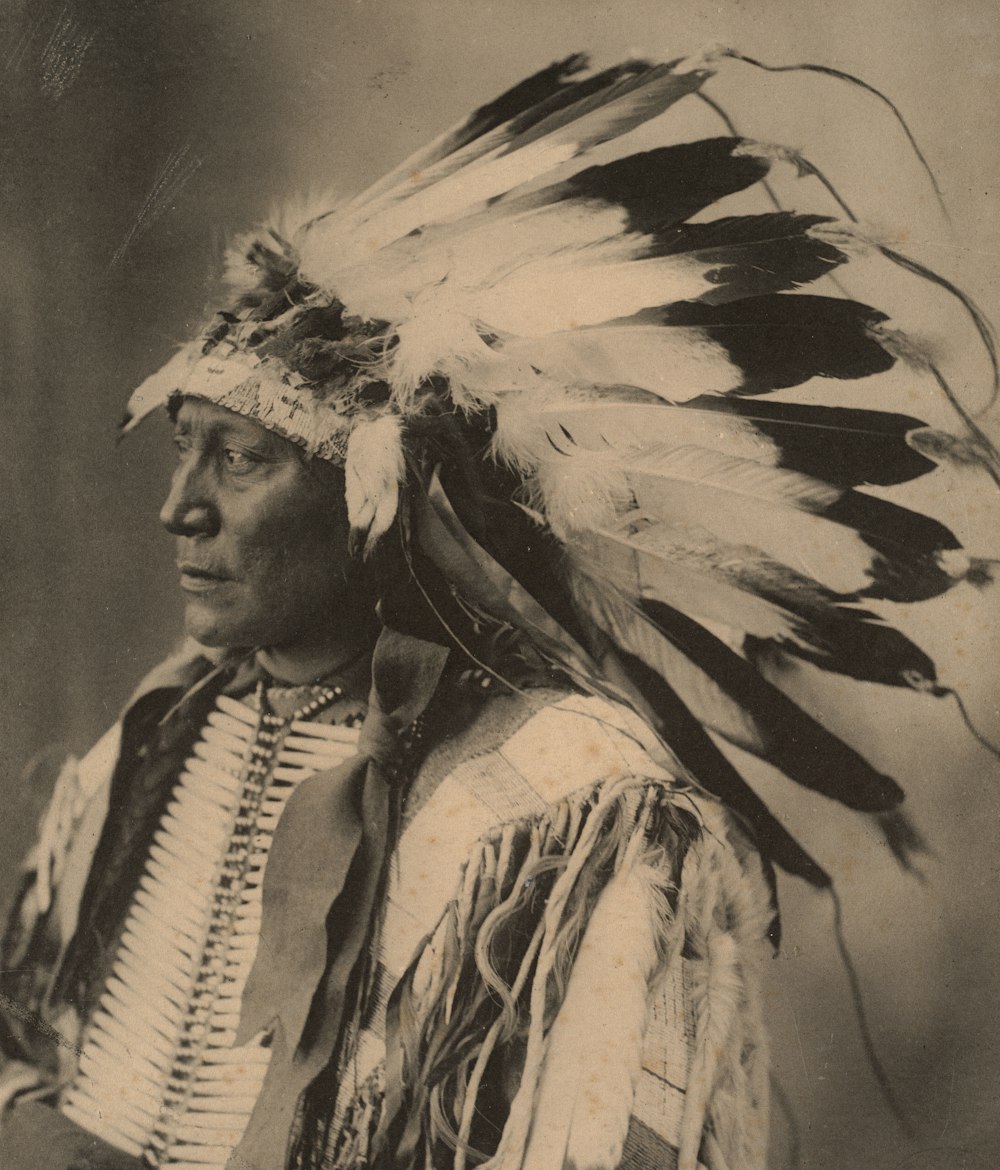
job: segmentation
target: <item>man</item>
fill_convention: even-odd
[[[479,949],[486,918],[504,941],[492,979],[509,983],[512,950],[523,966],[545,941],[553,963],[566,963],[555,943],[502,920],[540,914],[534,883],[561,893],[550,863],[596,830],[572,821],[597,816],[608,841],[592,840],[587,865],[616,863],[646,888],[617,890],[616,908],[663,915],[655,933],[648,921],[613,918],[603,940],[613,946],[631,925],[639,952],[591,959],[633,964],[639,1003],[615,1005],[645,1031],[647,982],[672,949],[673,981],[657,1002],[676,1017],[661,1020],[650,1070],[676,1066],[678,1118],[688,1043],[676,1014],[686,995],[667,893],[698,830],[691,793],[675,804],[680,787],[630,739],[634,731],[606,706],[545,688],[483,701],[484,672],[469,680],[467,659],[439,682],[434,739],[445,721],[459,737],[431,752],[400,810],[380,807],[386,797],[349,763],[358,749],[357,725],[372,667],[371,623],[348,566],[346,517],[329,467],[313,467],[291,442],[228,410],[191,396],[176,411],[177,472],[161,518],[176,538],[188,631],[203,647],[262,647],[223,671],[196,655],[148,682],[122,721],[122,745],[107,792],[61,794],[60,800],[92,802],[66,819],[82,823],[102,798],[116,813],[106,823],[76,917],[68,886],[86,864],[75,852],[97,843],[78,823],[66,857],[35,858],[38,878],[54,867],[57,900],[40,902],[37,884],[22,903],[22,938],[34,942],[51,918],[77,917],[75,936],[56,985],[29,995],[31,1013],[61,1003],[45,1035],[76,1070],[32,1068],[38,1088],[13,1073],[15,1091],[50,1094],[61,1081],[59,1116],[23,1104],[12,1113],[13,1153],[24,1165],[65,1164],[64,1145],[97,1165],[130,1165],[121,1152],[171,1165],[223,1165],[253,1109],[275,1097],[245,1140],[235,1165],[279,1166],[302,1091],[292,1155],[352,1165],[365,1154],[373,1075],[382,1093],[384,1036],[387,1001],[355,1019],[348,1077],[328,1043],[345,1025],[316,1011],[327,935],[322,920],[332,904],[340,930],[329,931],[334,971],[352,945],[369,942],[364,886],[381,875],[344,873],[372,843],[354,801],[403,820],[372,994],[390,1001],[413,958],[445,968],[420,978],[453,982],[472,1002],[452,1001],[470,1015],[457,1058],[468,1062],[489,1013],[488,986],[462,988],[475,977],[448,951],[453,930]],[[264,973],[262,1015],[234,1037],[250,961],[245,926],[260,930],[260,871],[277,818],[290,835],[290,888],[272,892],[274,971]],[[390,691],[412,670],[402,703],[433,690],[421,673],[446,676],[443,647],[384,631],[375,648]],[[479,1091],[489,1105],[472,1124],[494,1146],[508,1079],[527,1054],[515,1022],[497,1014],[492,1039],[503,1059]],[[755,938],[769,918],[769,895],[752,860],[745,880],[734,856],[728,880],[757,896],[756,916],[740,927]],[[584,736],[588,756],[567,769],[546,760],[543,728],[560,737]],[[574,1027],[603,1033],[600,997],[622,980],[613,968],[593,973],[595,999]],[[604,1072],[619,1095],[631,1091],[640,1036],[629,1036],[636,1051]],[[325,1042],[288,1067],[290,1039],[311,1021]],[[636,1148],[655,1142],[655,1087],[631,1131]],[[467,865],[464,895],[482,905],[448,904],[469,846],[476,838],[478,855]],[[448,1023],[426,1004],[429,1049],[442,1044]],[[319,939],[302,940],[304,906],[318,912]],[[608,1058],[589,1036],[577,1036],[578,1058]],[[296,1094],[264,1079],[268,1053]],[[563,893],[578,919],[566,942],[583,927],[580,890]],[[38,1051],[30,1021],[21,1020],[23,1056]],[[652,865],[643,851],[668,840],[675,846]],[[460,732],[453,706],[475,700]],[[592,1093],[603,1072],[599,1063],[586,1070]],[[623,1132],[602,1135],[615,1147],[626,1138],[628,1109]],[[346,889],[358,900],[336,914]],[[598,1117],[590,1116],[588,1133],[603,1133]],[[424,1124],[415,1108],[400,1123]],[[22,1113],[30,1133],[17,1133]]]
[[[710,732],[764,757],[798,781],[879,818],[901,857],[915,842],[897,808],[902,792],[768,682],[756,665],[785,652],[857,678],[934,690],[933,664],[914,645],[858,604],[863,597],[911,601],[938,594],[975,569],[942,525],[855,490],[855,485],[901,483],[932,469],[911,438],[920,420],[888,413],[743,398],[824,378],[858,378],[889,370],[902,348],[878,311],[849,300],[790,294],[846,260],[845,231],[820,216],[781,212],[690,222],[716,200],[759,183],[780,154],[731,137],[684,143],[589,167],[589,152],[703,88],[710,65],[630,63],[579,81],[574,57],[515,87],[347,205],[245,239],[232,250],[227,307],[132,397],[130,426],[160,405],[172,412],[179,461],[161,519],[175,537],[191,647],[148,677],[109,736],[62,773],[11,919],[4,959],[3,1167],[489,1167],[499,1170],[665,1165],[763,1167],[767,1148],[768,1074],[759,985],[766,940],[773,932],[772,861],[824,888],[829,877],[742,781]],[[721,626],[747,634],[738,655]]]

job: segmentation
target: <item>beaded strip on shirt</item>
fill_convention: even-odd
[[[261,880],[274,829],[293,787],[313,771],[339,763],[356,741],[361,715],[352,712],[339,728],[309,721],[344,697],[338,687],[325,688],[288,717],[272,713],[262,686],[258,692],[258,709],[221,695],[182,773],[154,841],[146,868],[128,915],[113,973],[86,1037],[78,1075],[63,1102],[63,1112],[83,1126],[151,1166],[191,1170],[223,1166],[243,1133],[270,1059],[265,1037],[234,1050],[243,987],[255,954],[259,933]]]

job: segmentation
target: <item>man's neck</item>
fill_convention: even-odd
[[[360,691],[366,696],[370,675],[370,647],[362,642],[332,647],[265,648],[257,651],[257,661],[276,681],[293,685],[304,685],[327,679],[333,679],[347,691]]]

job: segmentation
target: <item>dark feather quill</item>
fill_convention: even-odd
[[[628,676],[641,694],[655,730],[670,747],[698,784],[725,804],[750,827],[763,854],[787,872],[804,879],[817,888],[830,886],[830,877],[784,827],[712,740],[701,723],[692,714],[669,684],[637,656],[622,651],[620,658]]]
[[[761,676],[756,669],[698,623],[661,603],[647,602],[641,607],[658,631],[713,677],[727,695],[746,709],[761,732],[764,745],[762,757],[798,783],[859,811],[881,812],[898,806],[904,795],[893,779],[880,773],[850,747],[801,710],[789,697]]]

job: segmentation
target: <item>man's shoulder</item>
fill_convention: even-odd
[[[449,798],[483,800],[501,820],[537,812],[580,790],[633,775],[668,780],[672,775],[669,758],[647,726],[628,708],[597,694],[584,694],[567,688],[545,687],[519,691],[499,689],[483,701],[473,718],[459,731],[434,746],[417,775],[408,804],[407,819],[411,820],[430,800],[439,803]]]

